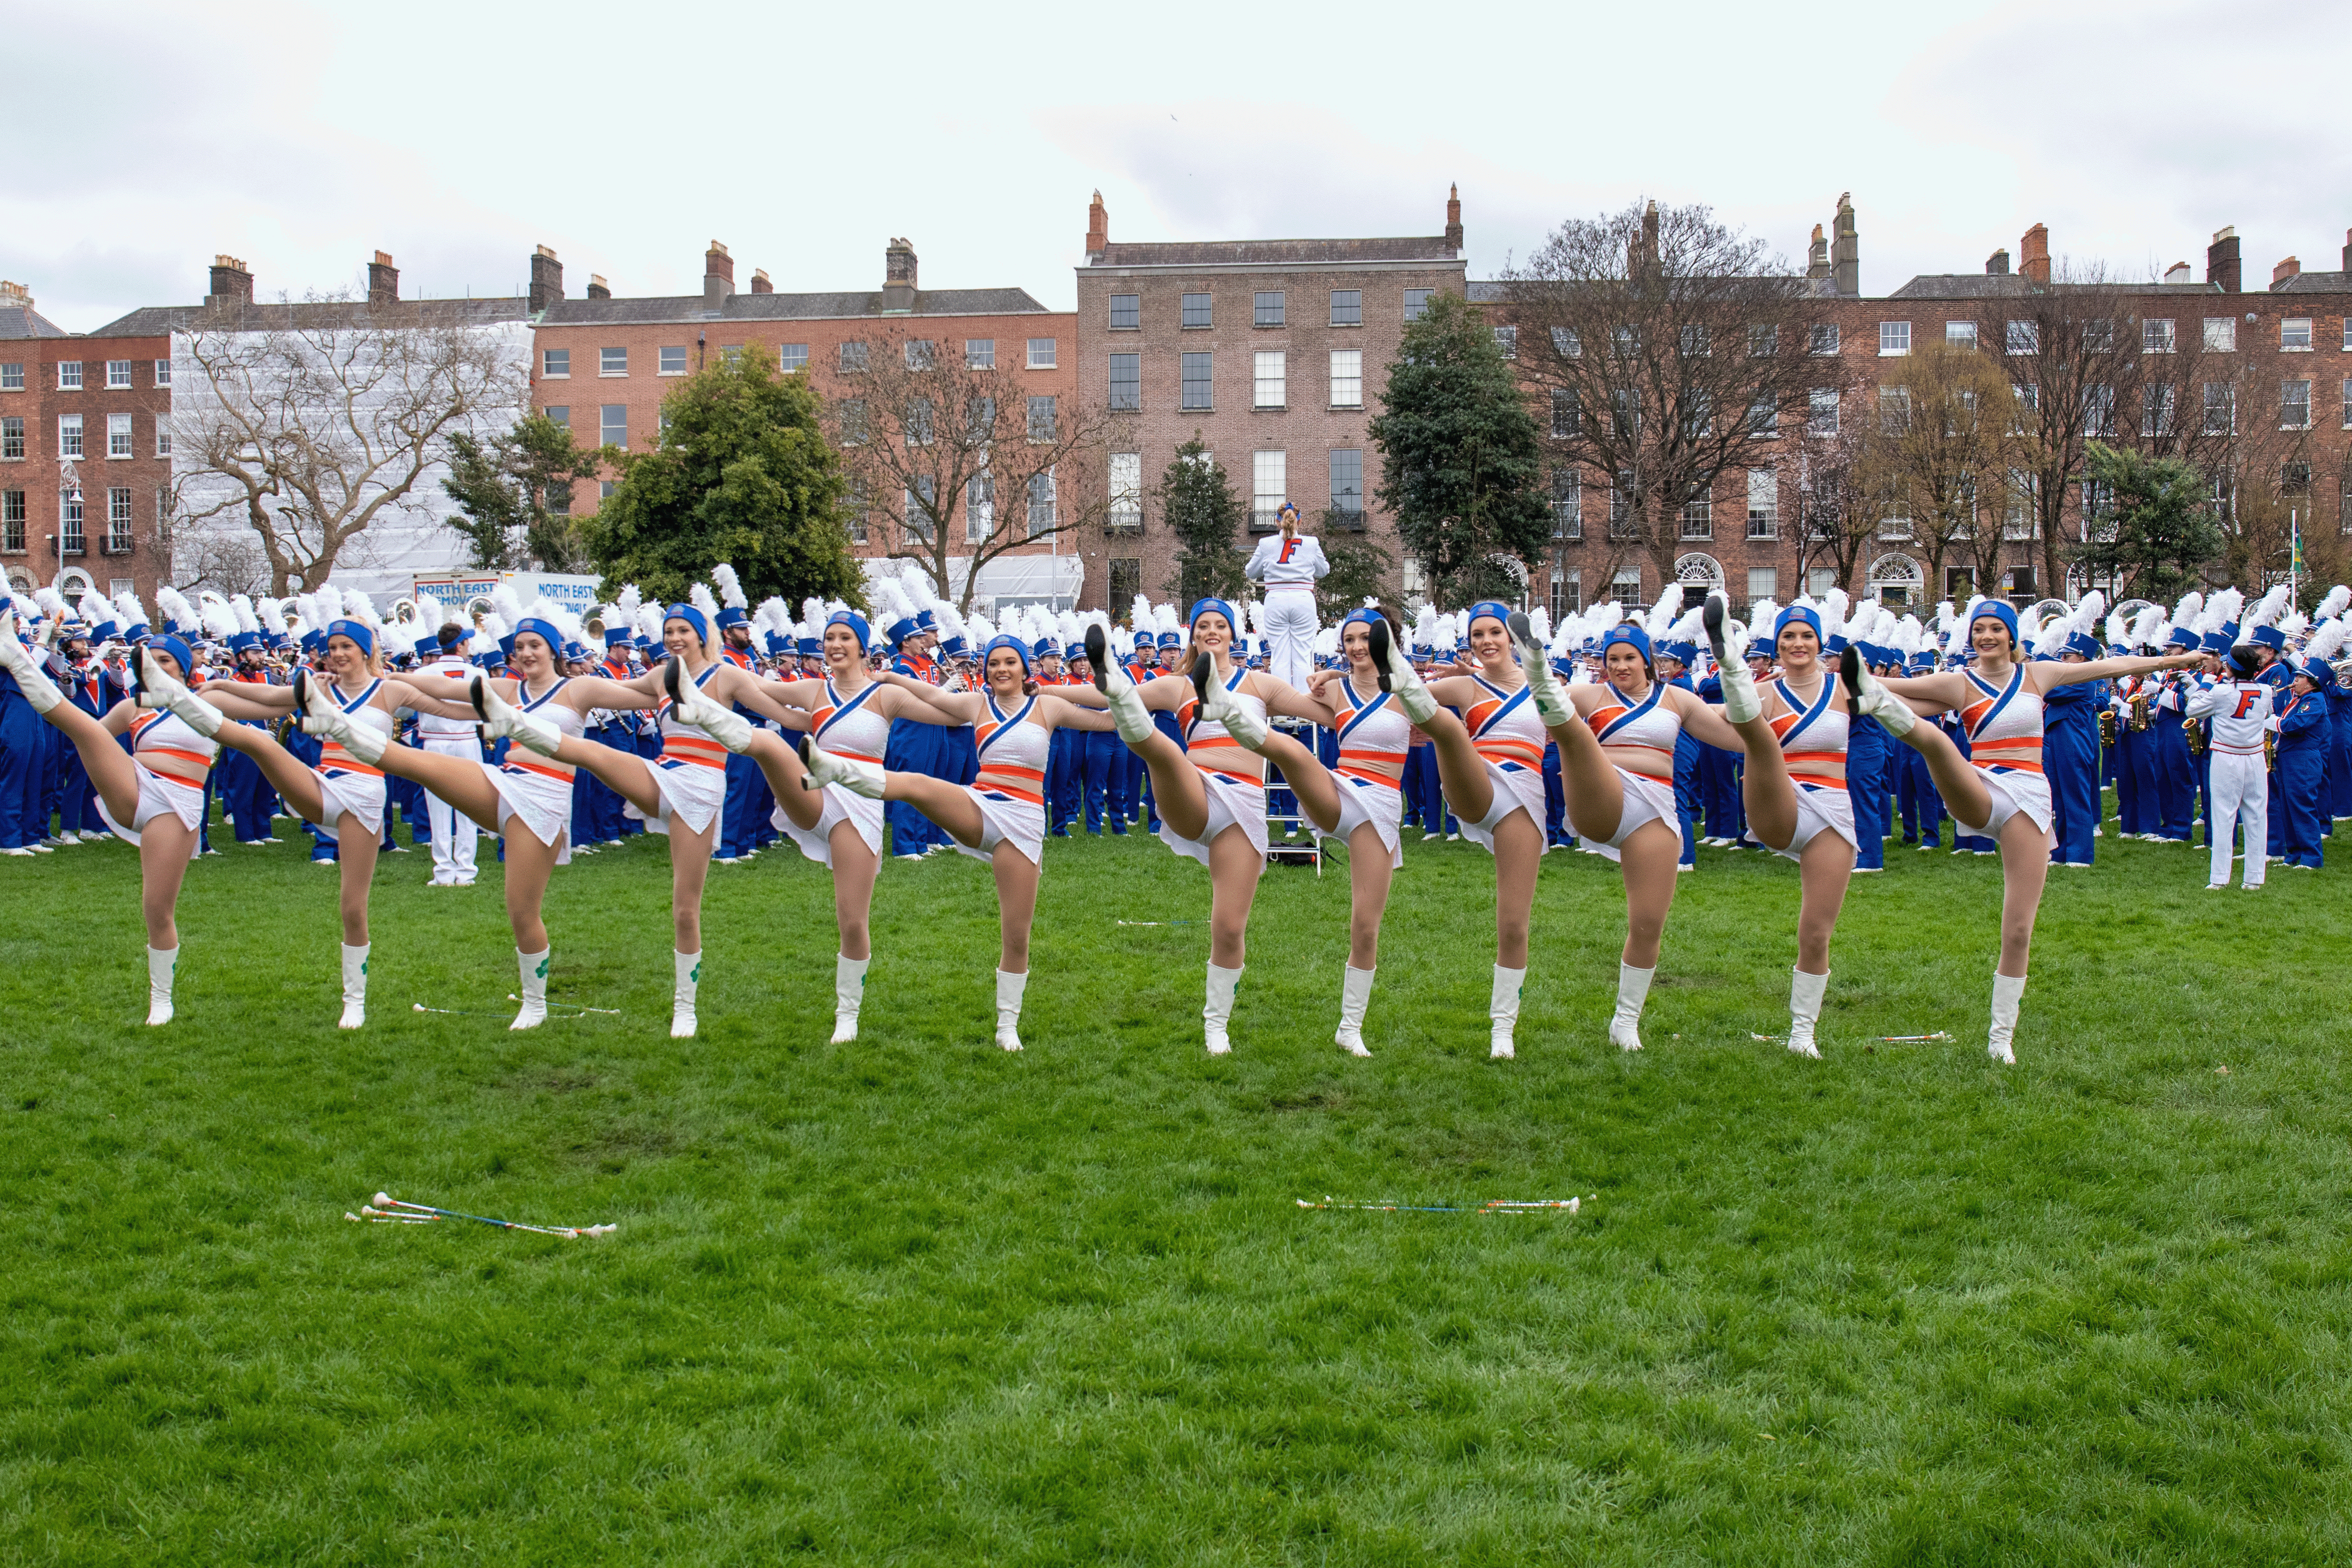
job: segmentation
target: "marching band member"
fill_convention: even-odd
[[[477,877],[478,820],[428,787],[425,807],[433,862],[428,886],[469,887]],[[418,674],[447,681],[463,681],[472,671],[468,648],[475,633],[457,610],[419,596],[418,610],[424,612],[429,604],[439,620],[432,633],[432,652],[424,655]],[[473,723],[451,714],[418,712],[416,727],[423,751],[471,763],[481,760],[480,738]]]
[[[1268,652],[1268,673],[1296,691],[1303,691],[1313,671],[1312,643],[1318,627],[1314,585],[1331,570],[1317,538],[1300,535],[1301,514],[1296,503],[1285,500],[1276,511],[1280,532],[1261,538],[1244,569],[1245,579],[1264,585],[1263,626]]]

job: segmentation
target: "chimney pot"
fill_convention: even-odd
[[[2352,228],[2347,228],[2346,244],[2343,249],[2341,260],[2344,272],[2347,275],[2347,278],[2352,278]]]
[[[1462,248],[1464,241],[1464,231],[1461,215],[1461,205],[1457,183],[1449,184],[1449,195],[1446,206],[1446,225],[1444,237],[1449,249],[1458,254]]]
[[[377,249],[367,269],[368,284],[368,301],[371,306],[397,302],[399,275],[390,254]]]
[[[764,269],[758,269],[753,272],[751,282],[751,292],[755,294],[770,294],[774,292],[772,283]]]
[[[2207,251],[2207,282],[2221,292],[2234,294],[2242,291],[2242,246],[2233,226],[2226,226],[2216,233]]]
[[[586,292],[586,298],[593,299],[611,299],[612,293],[606,279],[603,275],[592,274]]]
[[[1842,193],[1836,208],[1832,274],[1834,293],[1843,298],[1858,298],[1860,294],[1858,228],[1850,193]]]
[[[2175,264],[2165,272],[2164,282],[2168,285],[2186,286],[2193,282],[2193,272],[2189,263],[2182,261]]]
[[[251,274],[241,260],[224,254],[215,254],[210,274],[210,290],[205,302],[207,306],[250,305],[253,298],[253,281]]]
[[[1991,253],[1985,265],[1985,271],[1988,276],[2008,276],[2011,272],[2011,254],[2005,246]]]
[[[909,239],[896,236],[886,249],[886,272],[883,304],[884,312],[912,312],[916,306],[918,292],[918,258]]]
[[[706,253],[705,310],[719,310],[734,293],[732,260],[725,246],[714,238]]]
[[[539,245],[530,261],[528,309],[535,314],[565,298],[562,265],[555,252],[545,245]]]
[[[34,303],[27,286],[12,281],[0,280],[0,301],[30,309]]]
[[[2021,238],[2018,271],[2035,286],[2046,286],[2051,282],[2052,271],[2049,246],[2049,232],[2046,225],[2035,224]]]
[[[1808,279],[1815,281],[1824,281],[1831,277],[1831,265],[1829,257],[1829,243],[1822,225],[1817,224],[1812,227],[1808,252]]]
[[[1085,248],[1090,258],[1100,256],[1108,247],[1108,223],[1107,211],[1100,191],[1097,190],[1093,193],[1088,211],[1088,226]]]
[[[2274,266],[2272,287],[2275,289],[2285,281],[2299,275],[2301,269],[2299,258],[2291,256],[2283,259]]]

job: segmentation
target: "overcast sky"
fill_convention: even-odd
[[[730,245],[742,288],[759,267],[783,290],[878,287],[887,240],[908,235],[929,287],[1020,285],[1054,308],[1069,308],[1091,191],[1104,192],[1115,240],[1435,234],[1449,181],[1461,184],[1471,276],[1489,276],[1560,221],[1649,197],[1708,204],[1793,260],[1848,189],[1858,209],[1864,292],[1885,293],[1918,271],[1969,271],[2041,220],[2057,253],[2144,275],[2202,255],[2211,230],[2238,227],[2251,287],[2284,255],[2333,271],[2352,220],[2352,155],[2334,74],[2352,54],[2352,6],[2180,0],[1640,5],[1481,5],[1448,21],[1446,6],[1094,5],[714,5],[215,3],[37,6],[3,0],[10,173],[0,193],[0,276],[29,285],[43,313],[69,330],[91,330],[137,305],[196,301],[215,251],[245,258],[264,297],[359,287],[373,249],[394,254],[405,293],[518,292],[535,244],[557,250],[574,297],[600,272],[620,295],[697,292],[708,241]]]

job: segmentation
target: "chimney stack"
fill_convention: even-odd
[[[2216,232],[2208,248],[2207,266],[2207,282],[2221,292],[2234,294],[2242,291],[2242,273],[2240,241],[2232,225]]]
[[[562,265],[555,252],[541,244],[530,261],[528,309],[535,315],[552,304],[565,298]]]
[[[2352,227],[2347,230],[2347,242],[2343,249],[2341,259],[2344,272],[2347,275],[2352,275]]]
[[[378,249],[368,267],[368,302],[372,307],[397,302],[399,276],[393,256]]]
[[[886,278],[883,293],[883,309],[885,313],[910,313],[915,309],[918,288],[918,259],[908,238],[898,237],[891,240],[886,249]]]
[[[593,299],[610,299],[613,296],[606,280],[602,275],[592,274],[586,292],[586,298]]]
[[[2273,268],[2272,287],[2274,291],[2284,283],[2298,275],[2301,269],[2299,258],[2291,256],[2278,262]]]
[[[1097,189],[1093,194],[1089,208],[1086,248],[1090,263],[1106,250],[1108,246],[1108,223],[1107,211],[1100,193]]]
[[[1985,271],[1988,276],[2005,277],[2011,275],[2011,254],[2005,246],[1998,249],[1990,256],[1985,265]]]
[[[208,307],[223,306],[235,307],[250,306],[253,298],[253,277],[241,260],[226,255],[216,255],[210,271],[210,290],[204,302]]]
[[[1464,244],[1464,232],[1461,217],[1461,204],[1458,193],[1458,183],[1449,185],[1449,196],[1446,206],[1446,225],[1444,236],[1449,248],[1458,255]]]
[[[2048,229],[2045,224],[2037,224],[2028,230],[2021,238],[2018,271],[2034,287],[2048,287],[2052,275]]]
[[[33,308],[34,301],[27,286],[12,281],[0,280],[0,306],[20,308],[28,310]]]
[[[1812,228],[1808,255],[1808,279],[1815,281],[1825,281],[1831,277],[1831,266],[1829,258],[1829,243],[1825,235],[1823,225],[1817,224]]]
[[[754,294],[771,294],[774,292],[772,283],[764,269],[756,269],[752,277],[751,292]]]
[[[1842,193],[1835,214],[1836,225],[1832,256],[1832,274],[1834,292],[1843,298],[1858,298],[1860,294],[1858,230],[1849,193]]]
[[[709,311],[719,311],[734,292],[732,262],[726,246],[714,239],[706,254],[706,273],[704,282],[705,308]]]
[[[2164,275],[2164,283],[2168,286],[2188,286],[2193,282],[2192,268],[2184,261],[2174,264]]]

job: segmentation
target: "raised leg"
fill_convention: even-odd
[[[40,716],[71,740],[93,786],[116,821],[129,825],[136,814],[140,788],[136,764],[102,724],[68,702],[60,702]]]
[[[265,730],[244,723],[224,724],[215,738],[225,747],[236,750],[253,759],[263,775],[294,811],[311,823],[320,825],[324,801],[318,773],[288,751]]]
[[[910,803],[962,845],[977,849],[985,826],[980,808],[964,787],[929,775],[895,771],[885,774],[884,800]]]
[[[1745,762],[1741,785],[1742,800],[1750,827],[1759,841],[1774,849],[1784,848],[1794,838],[1798,823],[1795,786],[1789,773],[1782,749],[1768,721],[1759,717],[1734,724],[1744,744]]]
[[[763,729],[754,735],[746,754],[759,764],[781,808],[791,821],[803,830],[814,829],[823,815],[824,801],[822,790],[803,789],[804,768],[799,757],[795,741]]]
[[[1129,742],[1129,749],[1143,760],[1150,776],[1159,814],[1179,838],[1194,839],[1205,831],[1208,819],[1206,784],[1178,743],[1156,730],[1147,738]]]
[[[445,755],[404,746],[386,746],[379,764],[386,772],[414,780],[490,833],[503,833],[501,799],[475,758]]]
[[[1991,814],[1990,797],[1983,778],[1938,726],[1922,720],[1897,738],[1922,755],[1946,809],[1957,823],[1973,832],[1981,833]]]
[[[1281,771],[1286,784],[1297,797],[1305,816],[1326,832],[1335,830],[1339,822],[1339,789],[1346,787],[1307,746],[1284,732],[1270,730],[1257,751]]]
[[[1563,787],[1571,824],[1580,838],[1605,842],[1617,833],[1623,811],[1623,783],[1588,723],[1573,718],[1567,724],[1548,728],[1559,749]]]
[[[1351,896],[1349,967],[1369,972],[1376,968],[1381,929],[1393,873],[1391,852],[1371,823],[1361,823],[1348,837]]]
[[[553,758],[589,771],[649,818],[658,814],[662,806],[661,795],[653,779],[651,763],[633,753],[582,738],[565,737],[551,755]]]

